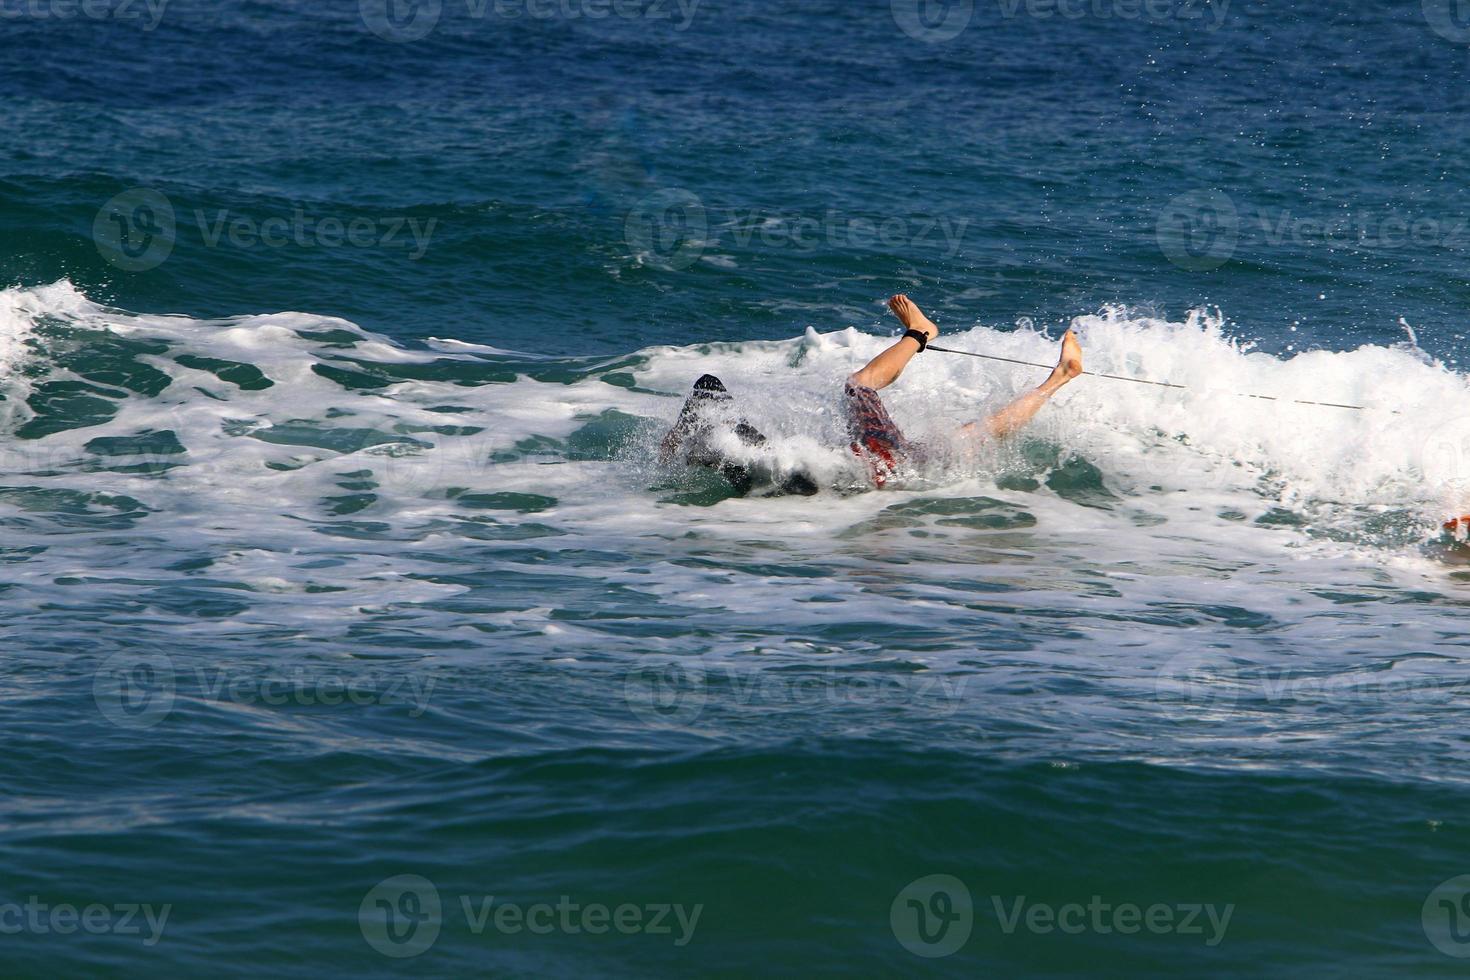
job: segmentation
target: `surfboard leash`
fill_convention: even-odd
[[[1271,401],[1280,401],[1297,404],[1362,411],[1368,410],[1366,406],[1349,404],[1286,398],[1250,393],[1233,393],[1238,396]],[[1056,366],[998,356],[958,350],[929,344],[927,350],[968,356],[997,361],[1051,370]],[[1189,386],[1173,383],[1088,371],[1084,371],[1082,375],[1182,390],[1189,390]]]

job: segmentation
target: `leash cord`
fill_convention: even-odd
[[[956,354],[1051,370],[1053,366],[998,356],[952,349],[929,344],[926,350]],[[1238,396],[1271,401],[1286,401],[1290,403],[1362,411],[1368,410],[1365,406],[1298,399],[1285,399],[1275,396],[1246,393],[1236,393]],[[1096,372],[1084,371],[1083,375],[1182,390],[1188,390],[1188,386],[1179,384]]]

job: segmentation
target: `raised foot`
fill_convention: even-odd
[[[1075,331],[1069,329],[1063,337],[1061,353],[1053,375],[1062,381],[1069,381],[1083,373],[1082,349],[1076,335]]]
[[[931,340],[939,335],[939,329],[905,294],[897,294],[890,298],[888,305],[890,309],[906,328],[921,331]]]

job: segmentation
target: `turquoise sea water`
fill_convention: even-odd
[[[1464,380],[1470,31],[1453,4],[801,2],[98,2],[0,0],[0,617],[7,643],[0,669],[0,966],[6,976],[260,975],[721,976],[800,974],[1456,976],[1470,952],[1465,552],[1439,526],[1470,507],[1470,392]],[[1093,377],[1072,384],[1018,441],[880,492],[854,492],[834,389],[897,332],[881,301],[904,290],[935,315],[950,347],[1049,364],[1062,328],[1077,327],[1092,371],[1185,386],[1165,389]],[[713,477],[658,468],[653,451],[694,377],[716,372],[771,441],[770,465],[816,473],[828,489],[814,498],[735,497]],[[926,353],[884,397],[909,434],[935,441],[1041,379],[1034,367]],[[1325,409],[1241,394],[1360,405]]]

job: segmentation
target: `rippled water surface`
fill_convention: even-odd
[[[1465,657],[1470,554],[1441,524],[1470,508],[1470,394],[1459,366],[1465,303],[1465,74],[1469,37],[1447,6],[1090,5],[894,4],[646,3],[600,19],[571,4],[502,17],[495,5],[174,1],[65,16],[62,4],[0,6],[0,228],[0,622],[4,623],[0,955],[6,976],[204,974],[748,976],[753,973],[1454,976],[1470,948]],[[895,335],[880,300],[902,290],[934,312],[947,346],[1009,361],[925,353],[883,397],[906,433],[934,444],[1039,381],[1071,324],[1095,373],[1066,388],[1021,437],[969,457],[950,455],[878,493],[863,486],[840,423],[839,384]],[[695,378],[709,372],[769,439],[761,466],[816,477],[818,496],[736,495],[714,475],[657,466],[656,447]]]

